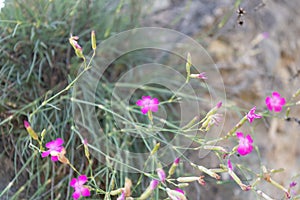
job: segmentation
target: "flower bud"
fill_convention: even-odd
[[[76,55],[80,58],[84,58],[84,56],[82,52],[82,47],[78,44],[77,40],[80,38],[77,36],[72,36],[69,38],[69,42],[75,51]]]
[[[194,78],[206,80],[207,79],[206,74],[205,72],[201,72],[203,73],[195,74],[190,74],[190,78]]]
[[[26,129],[29,134],[33,139],[38,141],[39,140],[38,136],[35,132],[30,125],[28,121],[24,120],[24,125]]]
[[[201,171],[218,180],[220,180],[221,177],[219,175],[212,171],[204,167],[199,165],[196,165],[193,163],[190,164],[194,167],[196,167]]]
[[[179,163],[180,159],[181,158],[176,158],[170,168],[168,172],[168,177],[172,176],[174,174],[177,167]]]
[[[159,178],[161,182],[164,182],[166,177],[164,170],[160,168],[159,168],[156,170]]]
[[[187,74],[186,83],[188,83],[190,78],[190,69],[192,65],[191,60],[191,56],[189,52],[187,55],[186,70]]]
[[[155,179],[150,182],[150,187],[149,185],[150,190],[152,190],[156,189],[157,185],[158,187],[159,181]]]
[[[91,33],[91,39],[92,49],[95,50],[96,48],[96,38],[94,29]]]
[[[185,196],[183,191],[179,189],[175,190],[172,190],[168,188],[166,190],[168,195],[171,200],[187,200],[187,198]]]
[[[160,147],[160,143],[157,143],[153,149],[152,148],[151,155],[152,155],[157,152]]]

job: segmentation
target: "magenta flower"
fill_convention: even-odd
[[[166,177],[164,170],[160,168],[159,168],[156,170],[159,178],[161,182],[164,182]]]
[[[236,134],[239,140],[239,144],[237,150],[237,151],[240,155],[244,156],[252,152],[253,148],[253,144],[252,146],[253,141],[250,135],[248,134],[245,138],[242,132],[237,132]]]
[[[155,112],[159,111],[158,110],[158,108],[159,102],[157,98],[153,98],[152,100],[151,96],[142,96],[142,99],[139,99],[136,103],[137,105],[141,107],[141,111],[144,115],[145,114],[150,111]]]
[[[57,138],[57,139],[50,142],[48,142],[45,146],[49,149],[46,151],[42,152],[42,154],[41,154],[43,158],[48,156],[50,153],[51,157],[51,160],[55,162],[58,161],[58,156],[62,151],[65,148],[61,145],[64,143],[63,139],[59,138]]]
[[[85,184],[87,181],[87,177],[86,175],[82,175],[77,178],[79,179],[74,178],[71,180],[70,185],[72,187],[76,190],[75,191],[72,196],[72,197],[76,200],[82,196],[90,196],[90,191],[88,187],[84,186],[84,182]]]
[[[284,98],[281,98],[279,93],[275,91],[275,92],[272,93],[272,97],[270,97],[268,96],[265,100],[265,104],[266,102],[267,107],[270,111],[279,112],[281,111],[283,106],[284,106],[286,102]]]
[[[251,123],[252,123],[254,119],[262,118],[260,117],[262,116],[255,114],[256,107],[255,106],[248,112],[247,117],[248,121]]]

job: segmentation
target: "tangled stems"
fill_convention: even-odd
[[[59,96],[70,89],[79,79],[85,72],[92,68],[91,63],[96,54],[96,50],[95,37],[93,33],[92,34],[92,41],[93,53],[87,65],[86,60],[86,59],[84,55],[83,55],[79,58],[82,58],[84,62],[83,61],[84,67],[84,69],[76,76],[74,80],[70,83],[63,89],[54,95],[49,98],[44,100],[29,116],[29,120],[30,122],[34,114],[36,114],[40,109]],[[39,101],[35,101],[36,103]]]

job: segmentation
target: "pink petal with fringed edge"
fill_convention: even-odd
[[[45,151],[41,153],[42,158],[49,156],[50,152],[49,150],[47,151]]]
[[[51,160],[54,162],[57,162],[59,160],[58,157],[59,156],[51,156]]]
[[[72,178],[70,182],[70,186],[73,187],[75,187],[75,185],[77,181],[77,179],[76,178]]]
[[[82,185],[87,182],[87,179],[86,175],[82,175],[78,177],[78,184]]]
[[[90,196],[90,192],[88,188],[84,187],[82,189],[81,187],[81,192],[82,196]]]
[[[81,194],[80,195],[80,191],[75,191],[72,196],[75,200],[78,200],[76,199],[80,198]]]

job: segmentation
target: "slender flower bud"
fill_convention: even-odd
[[[207,78],[206,73],[204,72],[197,74],[190,74],[190,78],[194,78],[206,80]]]
[[[188,187],[189,185],[189,183],[180,183],[176,185],[180,188]]]
[[[194,167],[196,167],[201,171],[218,180],[221,178],[219,175],[212,171],[204,167],[199,165],[196,165],[193,163],[190,164]]]
[[[210,150],[219,151],[226,154],[227,153],[229,153],[227,151],[224,147],[220,146],[215,146],[206,145],[202,147],[204,148],[202,149]]]
[[[228,173],[236,183],[240,186],[242,190],[247,191],[251,189],[251,185],[247,185],[243,184],[239,177],[234,173],[232,165],[230,160],[229,159],[227,164],[228,172]]]
[[[177,167],[180,161],[180,158],[176,158],[170,168],[168,172],[168,177],[170,177],[174,174]]]
[[[184,130],[189,128],[193,126],[196,122],[197,120],[198,122],[199,117],[197,116],[195,116],[188,124],[181,128]]]
[[[292,97],[295,98],[300,95],[300,89],[298,89],[293,95]]]
[[[83,142],[85,155],[88,160],[90,160],[90,155],[88,147],[87,139],[84,139]]]
[[[123,192],[123,188],[118,188],[120,189],[113,190],[108,193],[112,196],[113,196],[117,195]]]
[[[94,29],[91,33],[91,39],[92,49],[95,50],[96,48],[96,38]]]
[[[39,140],[38,136],[35,132],[30,125],[28,121],[24,120],[24,125],[26,129],[29,134],[33,139],[38,141]]]
[[[72,36],[69,38],[69,42],[72,46],[75,51],[76,55],[80,58],[84,58],[84,56],[82,52],[82,47],[78,44],[77,40],[80,38],[77,36]]]
[[[128,197],[131,195],[131,191],[132,181],[128,178],[126,178],[125,181],[124,192],[125,190],[125,196]]]
[[[153,149],[152,148],[151,155],[152,155],[157,152],[160,147],[160,143],[157,143]]]
[[[190,73],[191,75],[190,70],[190,69],[192,65],[191,60],[191,56],[189,52],[187,55],[186,70],[187,74],[186,83],[188,83],[190,78]]]
[[[159,178],[161,182],[164,182],[166,178],[166,176],[164,170],[160,168],[159,168],[156,170]]]
[[[155,190],[159,183],[159,181],[154,179],[154,180],[151,181],[149,186],[148,187],[138,199],[141,200],[149,199],[147,198],[152,194],[153,190]]]
[[[202,124],[199,130],[202,131],[208,131],[213,124],[216,124],[218,127],[218,125],[222,119],[222,114],[220,114],[216,113],[218,109],[222,106],[222,101],[218,102],[216,106],[209,111],[206,115],[200,122]]]
[[[175,190],[172,190],[168,188],[166,190],[168,195],[171,200],[187,200],[187,198],[185,196],[183,191],[179,189]]]
[[[206,183],[203,178],[205,177],[203,176],[197,177],[193,176],[195,177],[181,177],[177,178],[177,181],[183,183],[187,183],[191,182],[198,181],[198,183],[204,186],[205,186]]]
[[[150,187],[149,185],[150,190],[152,190],[156,189],[157,185],[158,187],[159,181],[155,179],[150,182]]]

